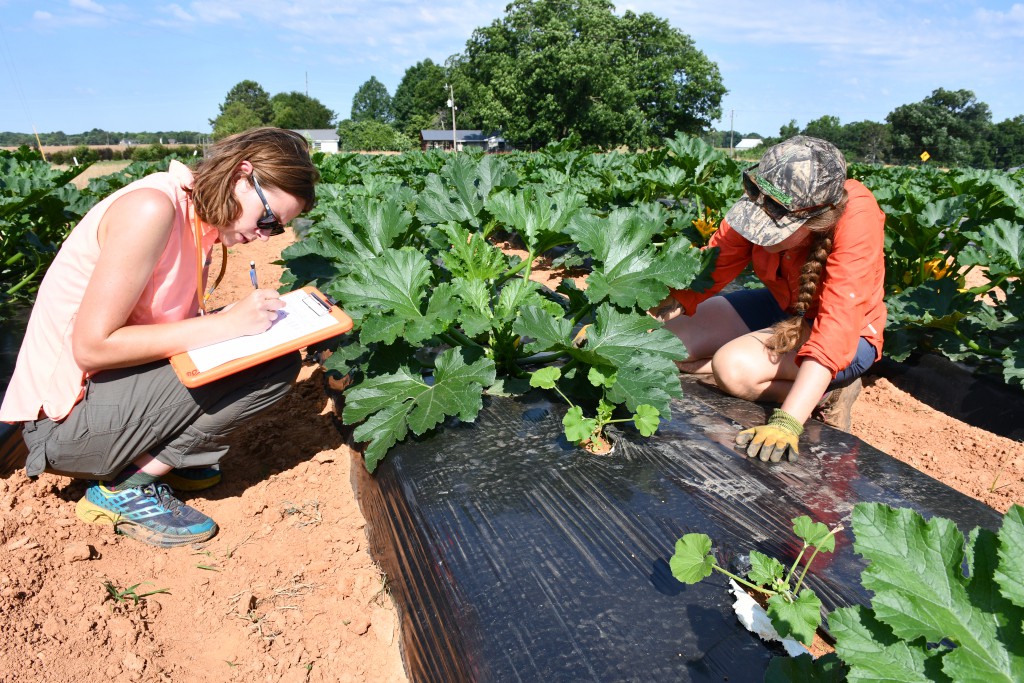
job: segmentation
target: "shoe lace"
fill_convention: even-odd
[[[173,515],[179,517],[182,513],[182,508],[185,504],[175,497],[170,486],[162,482],[152,482],[141,487],[141,491],[146,495],[155,499]]]

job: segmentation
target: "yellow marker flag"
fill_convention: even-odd
[[[930,160],[930,155],[927,151],[923,151],[920,156],[921,160],[925,163],[929,158]]]

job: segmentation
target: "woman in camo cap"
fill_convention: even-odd
[[[769,148],[757,165],[743,173],[744,196],[729,211],[708,245],[719,250],[710,288],[701,292],[680,289],[671,294],[680,306],[662,318],[688,349],[690,359],[681,365],[686,372],[713,373],[719,388],[740,398],[781,403],[766,424],[741,431],[736,440],[753,457],[777,462],[784,456],[795,461],[804,422],[814,414],[848,431],[850,407],[860,388],[860,377],[881,355],[886,314],[883,298],[884,262],[884,216],[870,191],[858,181],[846,178],[846,164],[841,152],[828,141],[800,135]],[[719,294],[749,264],[766,287]]]

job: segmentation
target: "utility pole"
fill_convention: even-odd
[[[308,85],[308,71],[306,71],[305,74],[305,94],[308,99],[309,94]]]
[[[730,155],[735,158],[734,146],[733,142],[734,138],[734,110],[730,109]]]
[[[449,84],[445,84],[449,92],[449,98],[447,101],[447,105],[451,108],[452,114],[452,120],[453,126],[452,130],[453,136],[452,135],[453,143],[453,152],[458,151],[457,143],[456,114],[457,107],[454,100],[453,87]]]

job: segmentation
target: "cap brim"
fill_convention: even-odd
[[[798,216],[788,215],[777,221],[772,218],[759,206],[744,195],[727,213],[725,219],[729,226],[751,242],[759,246],[768,247],[776,245],[790,236],[812,216]]]

